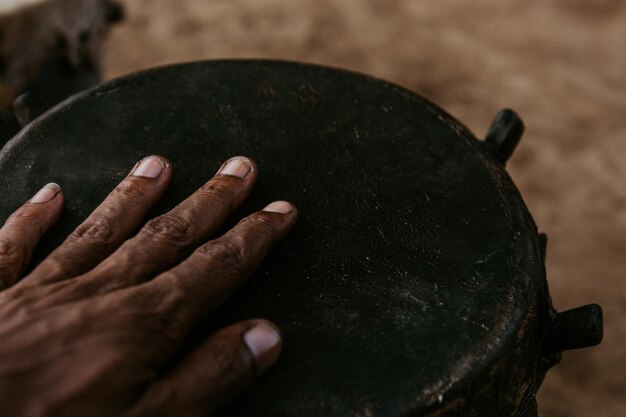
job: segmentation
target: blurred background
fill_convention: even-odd
[[[625,0],[475,0],[471,1],[363,0],[121,0],[126,16],[124,21],[113,28],[104,44],[103,78],[112,78],[146,67],[189,60],[248,57],[276,58],[325,64],[363,72],[400,84],[431,99],[470,127],[481,138],[498,109],[511,106],[526,121],[526,135],[507,166],[541,230],[550,236],[547,265],[548,279],[555,308],[563,310],[594,302],[602,305],[605,315],[605,339],[599,347],[565,353],[561,364],[549,372],[538,397],[541,417],[626,417],[626,7]]]
[[[549,235],[547,273],[555,307],[560,311],[595,301],[602,305],[605,315],[605,338],[601,345],[589,349],[565,352],[562,363],[549,372],[538,397],[541,417],[626,417],[626,2],[619,0],[477,0],[469,1],[362,0],[125,0],[126,20],[112,30],[105,47],[104,75],[109,78],[154,65],[190,60],[242,57],[265,57],[313,62],[361,71],[399,84],[426,96],[458,118],[481,138],[498,109],[511,106],[526,122],[527,132],[508,166],[539,227]]]

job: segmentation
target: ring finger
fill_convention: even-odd
[[[148,222],[135,237],[127,241],[114,253],[88,274],[88,276],[80,279],[101,290],[106,289],[110,290],[144,281],[177,264],[199,245],[205,242],[221,225],[232,212],[243,203],[253,187],[257,174],[256,166],[250,159],[243,157],[234,157],[225,163],[215,176],[193,194],[169,212],[155,218]]]
[[[128,175],[72,234],[37,267],[24,281],[30,284],[57,281],[81,274],[91,269],[118,248],[136,229],[148,211],[162,195],[170,181],[172,173],[171,165],[167,159],[159,156],[149,156],[138,162]]]
[[[55,300],[68,300],[84,296],[95,289],[99,292],[108,291],[142,282],[175,265],[183,259],[200,244],[206,242],[210,235],[216,231],[232,211],[241,205],[251,191],[257,176],[256,165],[250,159],[243,157],[234,157],[224,163],[215,176],[188,198],[170,211],[149,221],[136,236],[126,242],[114,253],[88,273],[75,279],[67,285],[58,284]]]

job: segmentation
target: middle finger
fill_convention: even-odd
[[[172,170],[169,161],[159,156],[150,156],[139,161],[127,176],[71,235],[56,249],[23,281],[24,285],[29,285],[63,280],[87,272],[119,247],[136,229],[149,209],[160,199],[171,179]]]
[[[177,264],[199,245],[207,240],[236,208],[240,206],[247,197],[256,181],[257,171],[255,164],[250,159],[243,157],[234,157],[227,161],[220,169],[214,177],[192,195],[169,212],[153,219],[146,224],[135,237],[127,241],[114,253],[89,273],[88,282],[104,291],[144,281]]]

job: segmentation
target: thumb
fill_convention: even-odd
[[[205,416],[216,411],[244,390],[263,372],[276,361],[281,352],[282,344],[279,329],[273,324],[264,320],[248,320],[225,328],[213,335],[180,361],[173,369],[152,384],[130,413],[132,417],[147,416],[171,416],[175,415],[194,416]]]

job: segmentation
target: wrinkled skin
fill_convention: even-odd
[[[63,192],[55,185],[47,185],[8,219],[0,231],[0,416],[206,416],[237,395],[279,357],[281,342],[277,326],[260,319],[238,323],[214,333],[187,353],[179,353],[192,328],[209,315],[251,273],[274,244],[286,234],[296,221],[297,211],[290,203],[276,202],[246,218],[220,238],[212,235],[218,227],[247,197],[257,177],[257,166],[247,158],[237,157],[226,162],[215,177],[171,211],[146,223],[136,234],[146,213],[162,195],[172,176],[171,163],[161,156],[144,158],[91,215],[58,248],[24,277],[23,272],[39,239],[58,219],[64,203]]]

